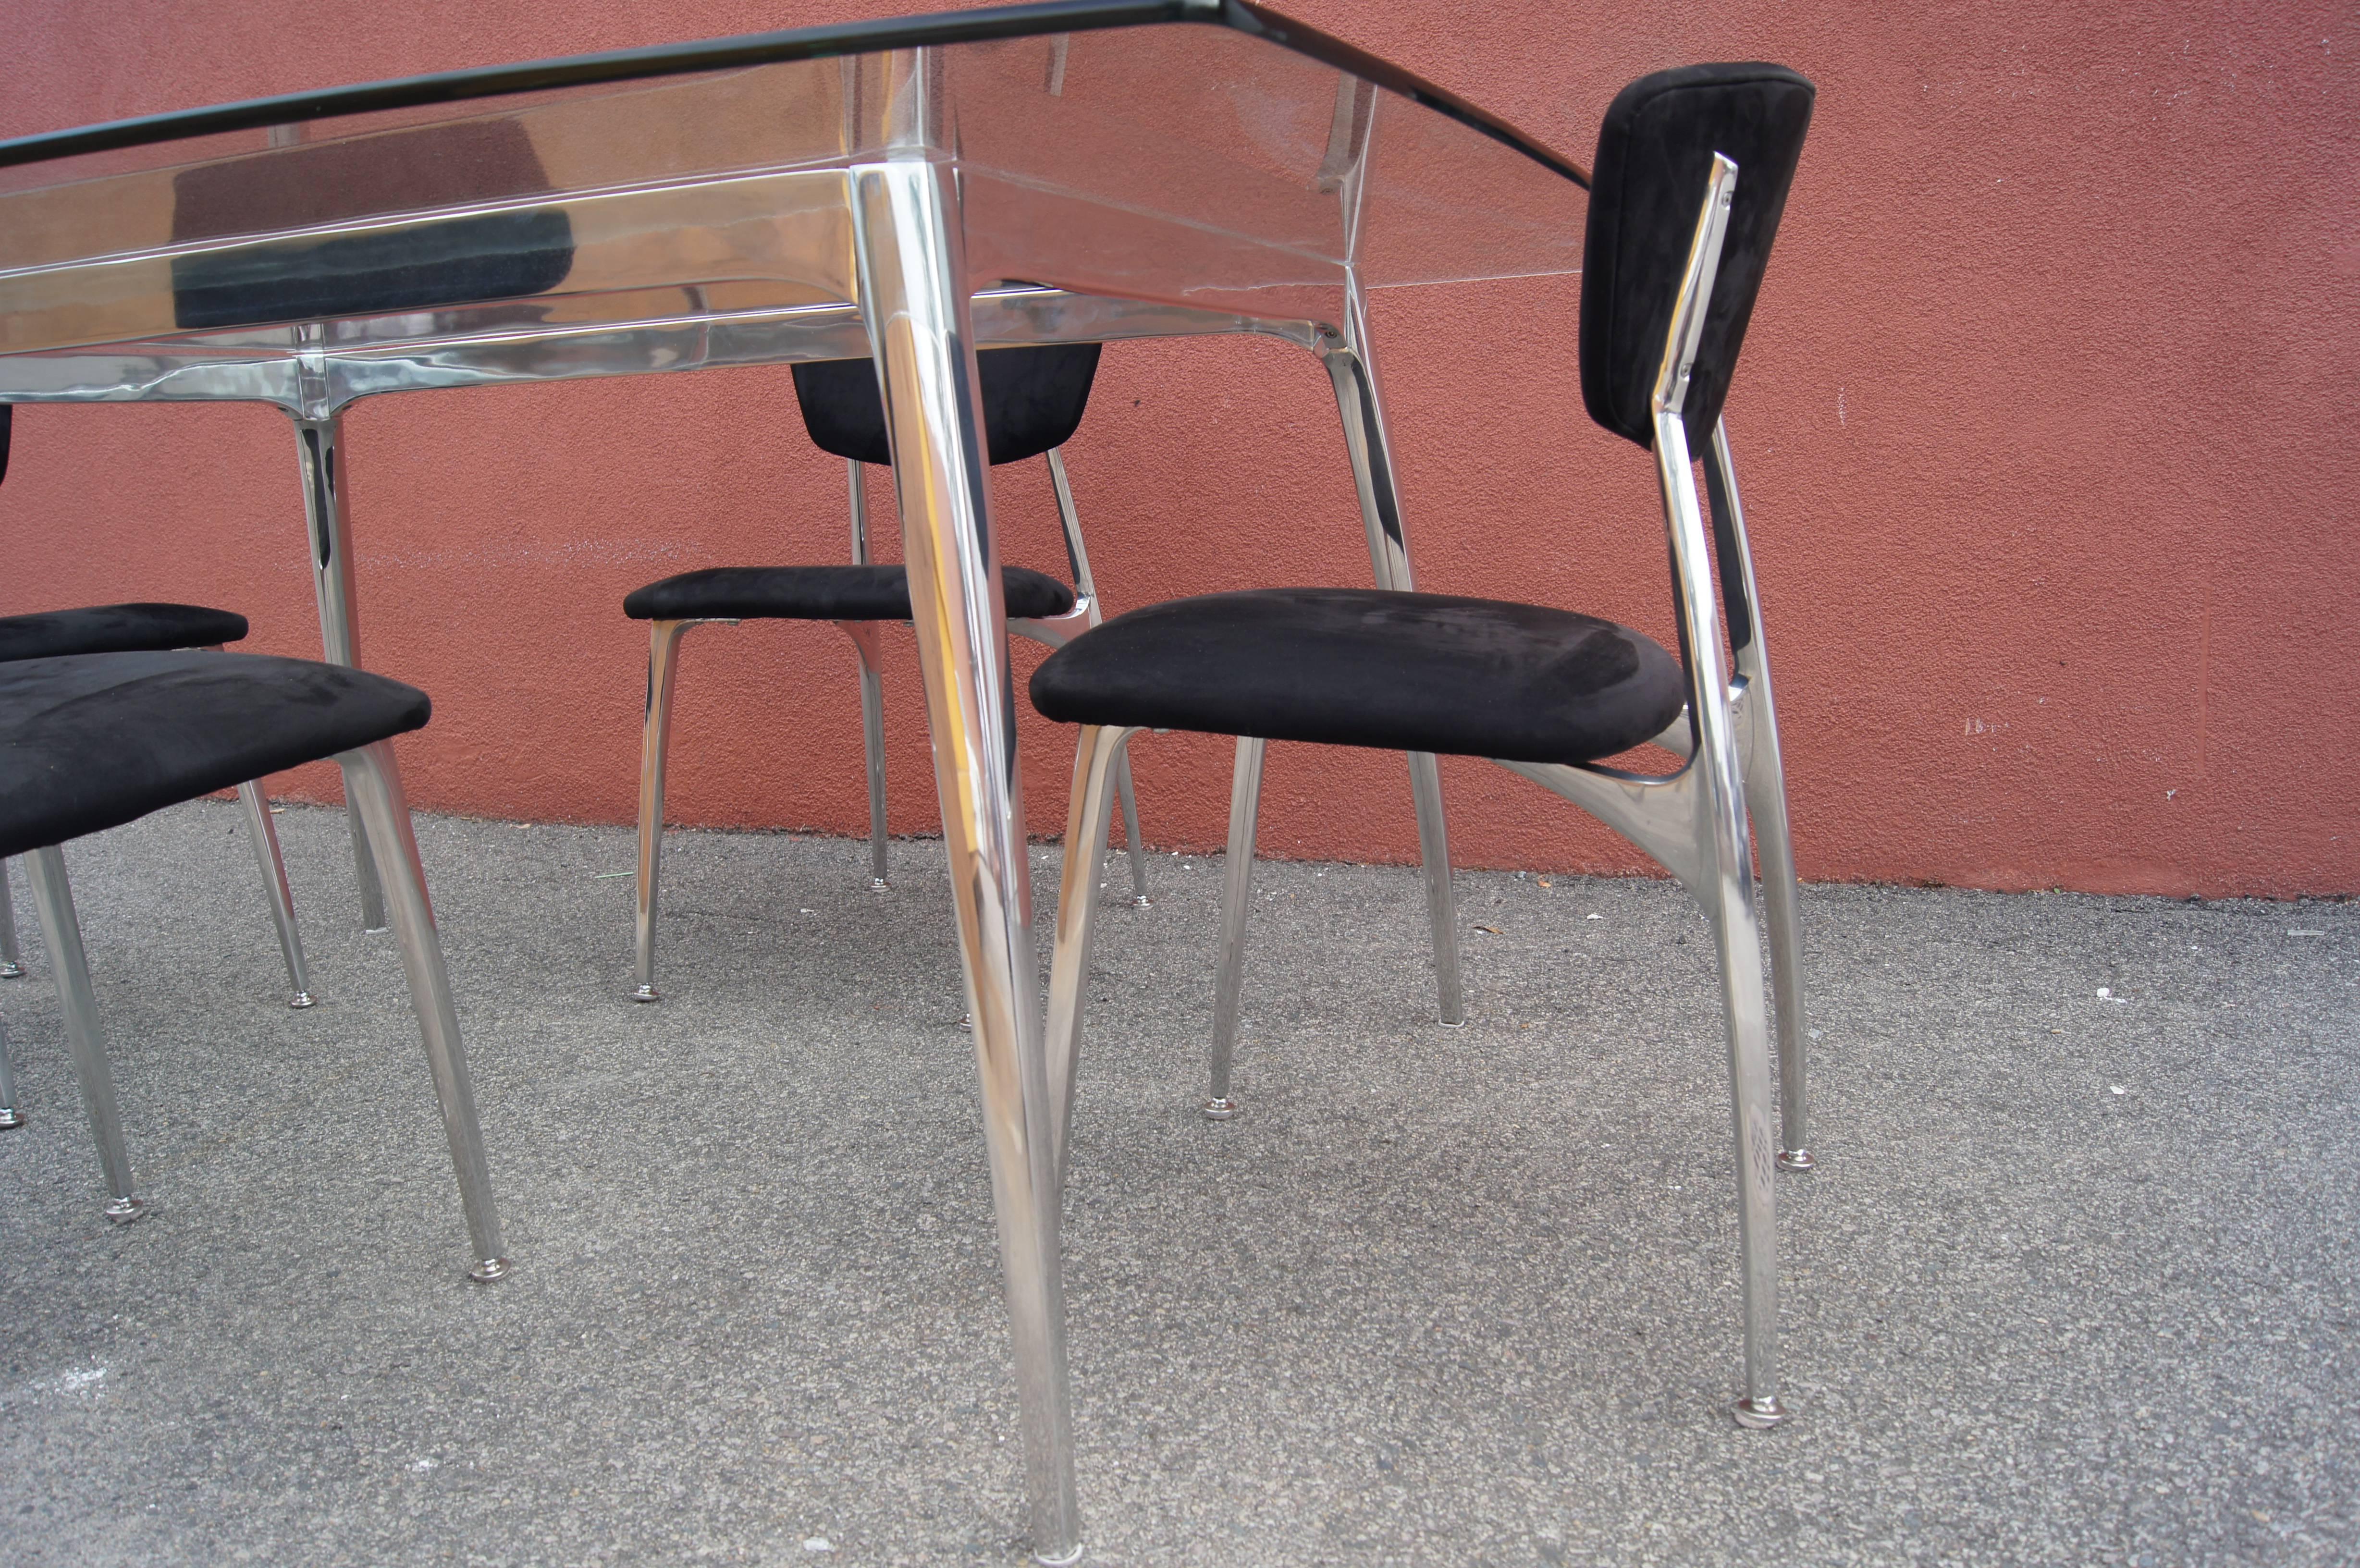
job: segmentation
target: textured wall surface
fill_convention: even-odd
[[[1807,877],[2180,892],[2348,892],[2360,887],[2355,326],[2360,320],[2360,36],[2349,5],[2157,4],[2132,16],[2013,1],[1920,6],[1418,5],[1396,0],[1296,0],[1295,13],[1470,96],[1586,163],[1602,108],[1630,76],[1696,59],[1776,59],[1819,83],[1819,114],[1730,408],[1779,679],[1802,866]],[[783,369],[415,396],[361,403],[347,420],[366,661],[433,693],[434,724],[401,745],[414,800],[431,808],[533,819],[626,820],[633,808],[645,635],[618,613],[628,588],[693,565],[842,557],[844,473],[803,440]],[[1661,528],[1644,457],[1587,423],[1572,367],[1573,289],[1563,280],[1384,294],[1376,311],[1421,587],[1557,602],[1669,634]],[[1360,525],[1324,374],[1283,344],[1231,341],[1110,347],[1071,465],[1110,604],[1252,584],[1366,581]],[[878,4],[422,0],[399,8],[333,0],[0,0],[0,135],[440,68],[858,17]],[[290,433],[282,416],[253,407],[23,409],[0,511],[0,612],[150,596],[220,604],[250,615],[257,651],[318,651]],[[854,662],[833,631],[770,626],[700,630],[686,644],[671,806],[680,821],[859,832],[865,823]],[[1415,854],[1399,757],[1281,746],[1271,755],[1262,842],[1273,854],[1367,859]],[[1461,864],[1638,870],[1621,843],[1495,768],[1444,764]],[[1227,793],[1227,743],[1170,735],[1136,748],[1148,834],[1172,847],[1218,844]],[[937,825],[913,649],[901,637],[887,676],[896,831]],[[994,475],[1010,560],[1059,565],[1046,481],[1035,465]],[[1061,830],[1070,752],[1058,731],[1030,721],[1022,735],[1034,831]],[[333,776],[314,768],[273,788],[332,797]]]

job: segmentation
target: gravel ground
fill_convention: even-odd
[[[1219,861],[1159,855],[1155,909],[1104,918],[1076,1115],[1065,1256],[1089,1560],[1105,1564],[2343,1563],[2360,1559],[2360,1313],[2354,1244],[2360,1157],[2360,909],[1829,886],[1805,889],[1821,1171],[1779,1181],[1789,1428],[1749,1435],[1727,1421],[1739,1354],[1724,1061],[1703,923],[1666,883],[1463,875],[1470,1028],[1437,1029],[1413,869],[1273,863],[1261,872],[1233,1123],[1198,1118]],[[1003,1563],[1022,1560],[1017,1429],[986,1173],[938,844],[897,844],[894,891],[866,892],[863,846],[847,841],[682,832],[669,850],[661,1006],[628,1003],[632,845],[625,830],[420,820],[518,1275],[489,1289],[465,1281],[464,1233],[391,939],[356,931],[341,813],[290,808],[280,819],[322,1005],[294,1013],[232,809],[199,802],[69,850],[148,1220],[111,1230],[21,883],[31,978],[0,985],[28,1127],[0,1138],[0,1563]]]

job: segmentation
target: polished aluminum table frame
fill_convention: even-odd
[[[1318,355],[1333,378],[1377,584],[1406,591],[1414,581],[1367,321],[1374,289],[1578,272],[1587,178],[1577,166],[1445,91],[1245,0],[1065,0],[442,74],[0,142],[0,398],[26,402],[241,400],[274,403],[293,419],[324,649],[340,663],[361,659],[340,415],[354,399],[392,392],[873,356],[884,396],[982,1101],[1020,1396],[1032,1544],[1045,1562],[1080,1552],[1059,1234],[1071,1062],[1044,1038],[999,555],[974,377],[978,347],[1227,332],[1273,334]],[[1431,757],[1411,757],[1444,1020],[1462,1012],[1439,780]],[[366,925],[386,919],[366,834],[355,833]]]

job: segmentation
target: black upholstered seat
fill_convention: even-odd
[[[60,610],[0,617],[0,662],[98,653],[141,652],[207,648],[242,640],[248,633],[247,618],[231,612],[179,604],[137,603]]]
[[[26,660],[0,666],[0,855],[12,855],[122,824],[161,808],[421,728],[432,712],[428,696],[412,687],[354,669],[281,658],[203,652],[128,652]]]
[[[1161,728],[1539,762],[1580,762],[1623,752],[1660,733],[1678,716],[1685,696],[1679,663],[1651,639],[1614,624],[1569,612],[1492,600],[1371,590],[1306,588],[1228,593],[1155,604],[1115,618],[1053,654],[1033,675],[1030,695],[1039,712],[1057,722]]]
[[[912,616],[905,566],[838,564],[773,567],[724,567],[683,573],[636,590],[623,601],[627,616],[644,620],[738,619],[773,618],[836,621],[907,621]],[[1006,614],[1011,618],[1048,618],[1067,614],[1076,602],[1073,590],[1047,575],[1023,568],[1003,569]]]

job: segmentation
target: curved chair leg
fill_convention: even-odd
[[[1148,887],[1144,855],[1130,760],[1127,746],[1117,757],[1115,783],[1125,833],[1133,888],[1131,903],[1133,908],[1147,909],[1153,907]]]
[[[290,1007],[300,1009],[312,1007],[314,1002],[279,840],[268,804],[256,780],[238,786],[238,800],[246,822],[249,841],[264,882],[292,993]]]
[[[16,1104],[16,1094],[12,1063],[8,1051],[4,1022],[0,1022],[0,1130],[15,1129],[25,1125],[25,1118]]]
[[[1760,862],[1765,920],[1768,939],[1780,1083],[1779,1169],[1790,1171],[1809,1171],[1817,1167],[1808,1137],[1807,1028],[1804,1003],[1798,893],[1786,801],[1767,685],[1750,690],[1748,702],[1760,701],[1753,718],[1754,742],[1745,774],[1745,795]]]
[[[1267,742],[1260,738],[1238,737],[1222,898],[1222,916],[1209,1066],[1209,1092],[1201,1112],[1208,1120],[1222,1121],[1233,1116],[1237,1109],[1229,1090],[1241,996],[1247,919],[1250,906],[1261,781]]]
[[[1737,671],[1743,679],[1747,724],[1743,728],[1745,797],[1761,863],[1780,1072],[1781,1114],[1779,1166],[1783,1171],[1808,1171],[1817,1165],[1808,1145],[1807,1079],[1808,1031],[1803,991],[1798,897],[1779,736],[1756,586],[1725,425],[1716,422],[1703,463]]]
[[[1432,753],[1409,753],[1408,757],[1427,898],[1437,977],[1439,1022],[1446,1027],[1460,1027],[1465,1018],[1455,901],[1437,761]]]
[[[26,859],[36,908],[49,954],[69,1043],[109,1194],[104,1214],[115,1224],[131,1224],[143,1214],[147,1206],[134,1193],[116,1100],[62,854],[55,845],[35,850]]]
[[[0,857],[0,978],[18,978],[24,975],[13,908],[13,897],[9,888],[5,857]]]
[[[1077,746],[1052,960],[1045,1043],[1054,1150],[1059,1181],[1063,1178],[1089,953],[1099,903],[1098,885],[1109,841],[1112,801],[1109,775],[1118,776],[1125,746],[1136,729],[1084,726]]]
[[[872,624],[838,621],[837,626],[853,643],[858,662],[870,827],[870,891],[889,891],[886,757],[884,750],[884,710],[879,652]]]
[[[639,858],[637,886],[635,1001],[651,1003],[661,997],[654,984],[654,954],[666,758],[679,642],[691,621],[656,621],[652,623],[643,740],[639,822]]]
[[[1754,911],[1750,874],[1741,859],[1735,866],[1724,866],[1712,888],[1699,891],[1716,942],[1729,1051],[1739,1195],[1741,1268],[1743,1298],[1746,1395],[1732,1410],[1742,1425],[1760,1429],[1781,1424],[1790,1414],[1777,1397],[1776,1338],[1777,1286],[1774,1200],[1771,1193],[1776,1157],[1770,1122],[1772,1097],[1760,940]],[[1736,855],[1743,857],[1743,838],[1738,837]]]
[[[470,1278],[487,1283],[511,1273],[496,1210],[470,1075],[409,812],[389,744],[382,741],[335,758],[344,771],[348,799],[356,802],[380,874],[443,1121],[471,1241]]]

